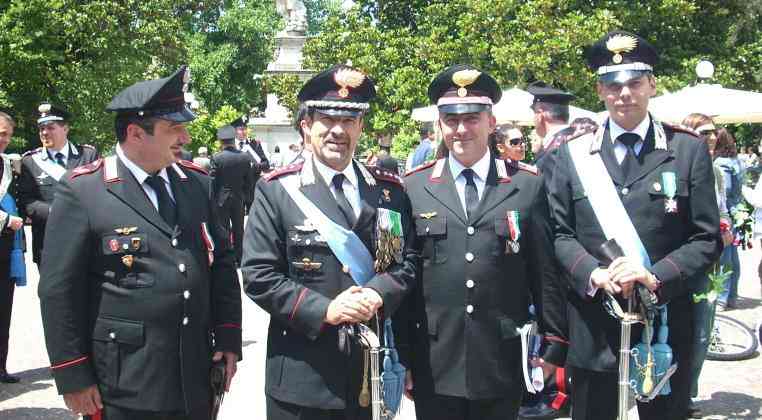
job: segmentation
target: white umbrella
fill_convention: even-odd
[[[533,99],[533,95],[524,90],[515,87],[503,91],[501,100],[493,106],[493,112],[499,124],[511,123],[524,126],[534,126],[534,115],[531,107]],[[438,111],[435,105],[424,107],[412,109],[411,118],[418,121],[436,121],[438,118]],[[570,121],[580,117],[586,117],[596,119],[596,114],[581,108],[570,106]]]
[[[701,83],[694,86],[686,87],[675,92],[667,94],[651,99],[648,110],[658,118],[667,121],[679,123],[688,115],[692,113],[700,113],[712,117],[715,123],[725,124],[730,123],[757,123],[762,122],[762,93],[725,88],[718,84],[707,84]]]

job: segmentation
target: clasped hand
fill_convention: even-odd
[[[612,295],[621,294],[626,298],[630,297],[636,283],[641,283],[653,292],[656,289],[658,284],[653,274],[644,267],[639,261],[626,257],[619,257],[613,261],[611,265],[607,268],[598,268],[592,273],[591,278],[594,286],[600,289],[604,289]]]
[[[383,303],[381,296],[373,289],[356,286],[352,286],[341,293],[329,304],[325,319],[326,322],[332,325],[338,325],[344,323],[355,323],[368,321],[372,318]]]

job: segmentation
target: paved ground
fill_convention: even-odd
[[[17,385],[0,384],[0,420],[72,420],[76,418],[65,409],[62,400],[57,394],[48,370],[49,365],[45,351],[39,313],[39,303],[36,295],[37,271],[31,264],[29,286],[17,290],[11,332],[11,350],[8,366],[12,372],[22,376],[22,383]],[[698,405],[705,414],[705,419],[762,419],[762,358],[757,355],[754,359],[738,362],[707,362],[702,376]],[[252,303],[244,299],[244,360],[239,366],[239,372],[234,382],[232,391],[227,396],[220,415],[221,420],[264,419],[263,383],[265,344],[267,316]],[[742,253],[741,308],[727,313],[752,326],[762,319],[760,288],[756,268],[762,252],[757,248]],[[411,420],[415,419],[412,402],[406,401],[401,420]]]

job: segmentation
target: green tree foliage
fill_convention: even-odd
[[[272,36],[280,24],[272,1],[256,0],[105,0],[76,1],[67,0],[0,0],[0,106],[9,107],[19,121],[17,136],[23,138],[30,147],[39,145],[35,121],[36,106],[42,101],[49,100],[67,107],[73,114],[71,139],[92,144],[107,151],[113,143],[113,116],[103,110],[117,92],[136,81],[168,75],[181,64],[190,62],[194,77],[192,88],[202,104],[202,112],[216,113],[228,103],[243,113],[253,104],[261,103],[261,89],[254,75],[262,72],[272,53]]]
[[[762,0],[646,0],[636,3],[624,0],[466,0],[459,2],[436,0],[358,0],[355,8],[346,13],[332,14],[325,20],[322,33],[309,41],[305,49],[306,68],[321,69],[349,60],[376,80],[379,97],[373,106],[366,125],[371,133],[392,132],[407,140],[415,132],[416,126],[409,113],[412,108],[428,104],[426,87],[433,76],[448,65],[460,62],[470,63],[492,73],[504,88],[515,86],[522,87],[534,80],[542,80],[574,92],[580,98],[575,104],[594,110],[603,109],[594,92],[595,77],[583,62],[584,48],[610,30],[622,28],[638,33],[651,41],[663,54],[656,71],[659,91],[678,89],[695,81],[694,65],[702,58],[711,60],[716,66],[715,81],[734,88],[762,90]],[[395,148],[398,157],[408,151]]]

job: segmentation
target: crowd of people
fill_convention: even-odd
[[[190,79],[185,66],[166,78],[136,83],[115,96],[105,110],[115,114],[115,153],[102,158],[94,148],[68,140],[70,114],[50,103],[41,104],[37,121],[43,146],[23,155],[18,176],[5,155],[0,162],[0,268],[0,382],[19,382],[5,369],[13,287],[25,284],[23,220],[32,221],[33,262],[39,266],[41,313],[53,379],[68,408],[90,419],[211,419],[241,360],[242,292],[270,315],[265,366],[265,412],[268,420],[369,419],[396,412],[403,394],[414,401],[418,420],[476,420],[554,417],[570,410],[573,420],[616,420],[624,408],[620,394],[636,393],[640,419],[684,419],[698,414],[693,406],[714,312],[737,306],[740,269],[738,246],[748,238],[738,228],[746,200],[756,208],[753,241],[762,237],[762,182],[752,189],[745,185],[745,172],[757,165],[751,153],[739,154],[732,135],[704,115],[692,114],[679,126],[660,121],[648,113],[649,99],[656,93],[657,50],[637,34],[614,30],[586,49],[586,62],[598,78],[594,88],[608,111],[603,120],[568,120],[572,94],[540,82],[531,85],[536,139],[531,145],[519,126],[497,125],[491,109],[503,92],[491,74],[467,64],[453,65],[434,75],[426,93],[439,112],[438,121],[421,126],[421,143],[411,152],[403,178],[387,141],[364,164],[354,156],[365,117],[376,94],[374,79],[355,68],[340,64],[316,74],[300,88],[294,125],[302,140],[288,163],[277,150],[267,157],[261,143],[248,137],[245,115],[218,129],[221,151],[211,156],[203,149],[192,163],[182,153],[190,140],[186,125],[196,117],[183,98]],[[715,299],[693,299],[710,288],[709,275],[721,265],[731,272]],[[635,312],[641,316],[630,337],[642,354],[629,355],[621,329]],[[12,116],[0,112],[0,153],[6,147],[15,127]],[[523,369],[541,373],[542,391],[527,396]],[[522,330],[532,324],[537,347],[527,359],[522,354]],[[632,365],[632,376],[621,379],[621,364]],[[367,373],[382,370],[380,385]],[[370,356],[381,346],[383,362]],[[524,163],[531,148],[535,164]]]

